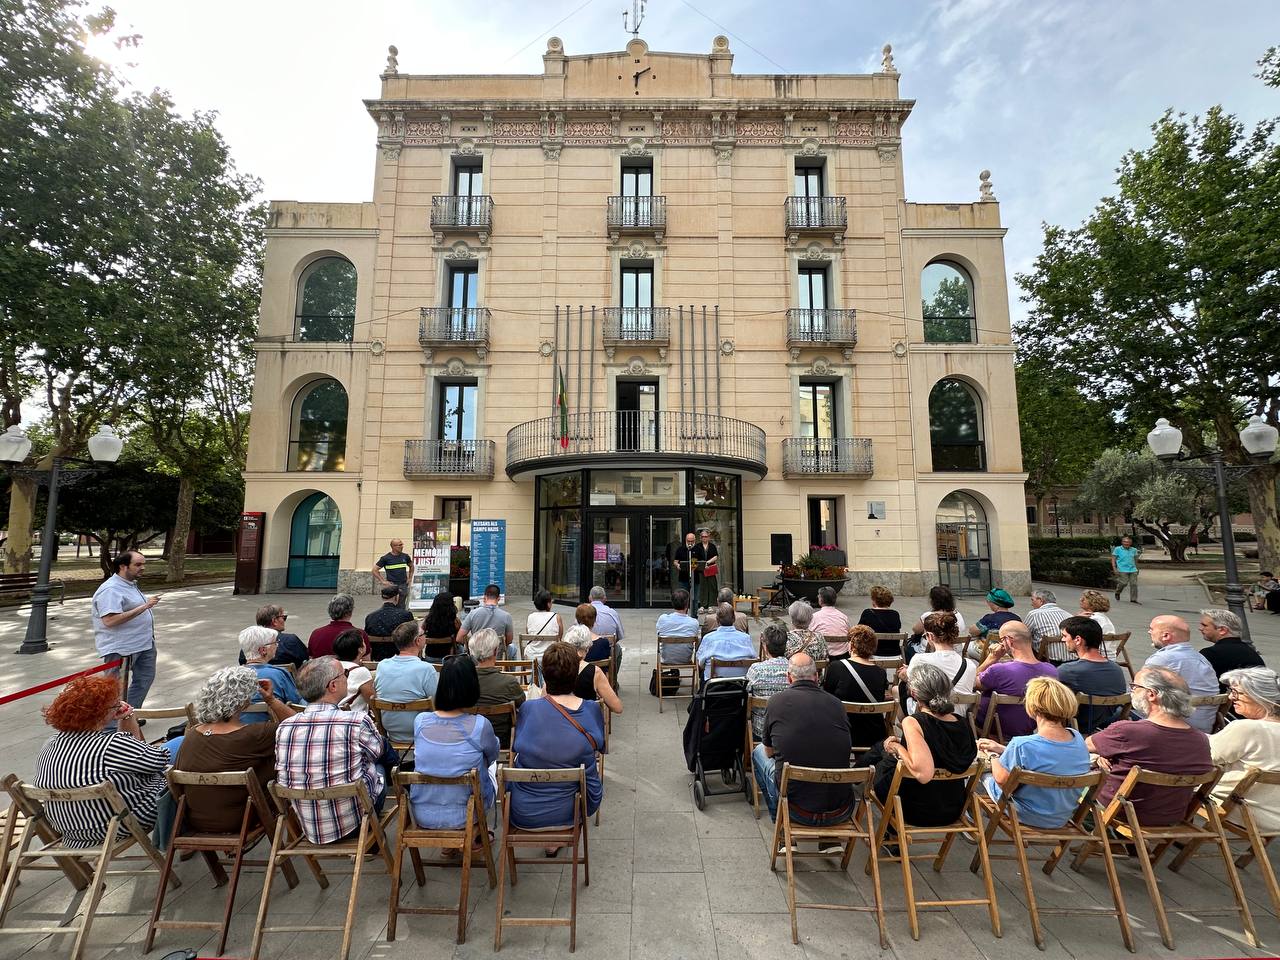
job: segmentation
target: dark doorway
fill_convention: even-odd
[[[657,450],[656,437],[656,416],[658,408],[658,381],[618,381],[616,385],[617,407],[617,431],[618,451],[653,451]]]

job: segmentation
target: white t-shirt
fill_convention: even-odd
[[[1223,776],[1213,791],[1213,797],[1223,802],[1244,776],[1249,766],[1256,766],[1266,771],[1280,770],[1280,721],[1239,719],[1230,723],[1220,732],[1210,735],[1209,739],[1213,763],[1224,768]],[[1249,792],[1245,800],[1261,831],[1266,832],[1280,830],[1280,787],[1256,785]]]
[[[527,616],[525,635],[547,636],[548,640],[526,641],[524,645],[524,657],[532,659],[540,658],[549,646],[554,642],[559,631],[558,614],[553,611],[537,611]]]
[[[355,663],[340,661],[340,664],[347,673],[348,687],[348,696],[338,705],[342,708],[350,709],[354,713],[362,713],[368,711],[368,703],[359,692],[359,687],[373,679],[373,674],[367,668]]]
[[[963,639],[963,635],[966,631],[966,625],[962,614],[958,611],[946,611],[953,613],[957,622],[957,628]],[[943,612],[939,611],[928,610],[923,612],[917,619],[922,623],[925,617],[932,613]]]
[[[1114,634],[1117,632],[1112,621],[1105,613],[1099,612],[1091,612],[1090,618],[1098,622],[1102,629],[1104,634]],[[1107,642],[1103,644],[1103,653],[1110,660],[1116,660],[1115,644]]]
[[[958,651],[950,651],[932,651],[917,654],[911,661],[912,665],[919,662],[932,664],[942,671],[949,680],[955,676],[961,665],[962,659],[965,665],[964,671],[953,686],[954,692],[967,694],[974,693],[978,665],[968,658],[962,658]],[[956,716],[965,716],[969,708],[969,704],[957,704],[955,710]],[[908,697],[908,712],[915,710],[915,702]]]

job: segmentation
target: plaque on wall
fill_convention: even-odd
[[[413,519],[413,501],[406,501],[394,500],[390,502],[390,519]]]

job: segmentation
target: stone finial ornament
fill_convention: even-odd
[[[882,65],[881,72],[888,74],[894,74],[898,73],[894,63],[891,44],[886,43],[882,49]]]
[[[980,179],[979,189],[980,193],[979,202],[995,202],[997,198],[994,196],[991,178],[991,172],[988,170],[982,170],[979,175]]]
[[[398,73],[398,48],[394,45],[388,46],[388,53],[385,71],[386,74],[394,74]]]
[[[546,53],[554,55],[563,54],[564,48],[562,39],[555,36],[548,38]]]

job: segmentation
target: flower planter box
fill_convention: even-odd
[[[781,581],[784,588],[798,599],[805,599],[816,609],[818,605],[818,591],[825,586],[831,586],[838,595],[847,582],[848,578],[829,579],[811,578],[797,578],[783,577]]]

